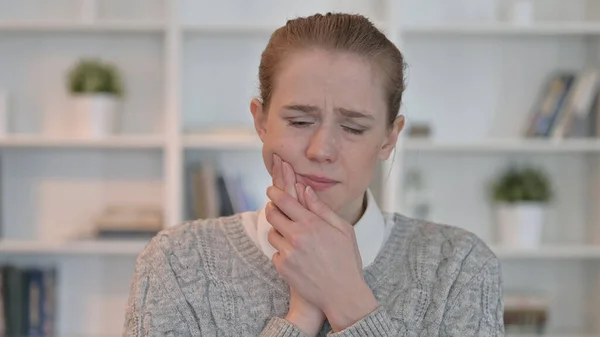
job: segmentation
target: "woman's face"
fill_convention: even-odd
[[[263,157],[267,170],[271,173],[274,152],[290,164],[296,173],[297,181],[311,186],[325,203],[342,216],[356,213],[361,207],[364,193],[371,182],[378,162],[389,157],[403,124],[403,118],[398,118],[392,129],[387,127],[387,110],[382,82],[376,71],[369,62],[353,54],[326,51],[318,49],[291,53],[280,67],[268,111],[264,111],[260,100],[252,100],[251,107],[256,129],[263,143]]]

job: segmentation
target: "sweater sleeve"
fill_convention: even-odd
[[[259,337],[305,337],[302,331],[297,327],[285,319],[278,317],[271,317],[268,321],[265,327],[262,331]]]
[[[327,335],[330,337],[393,337],[400,336],[400,332],[398,326],[392,320],[383,306],[379,306],[376,310],[347,328],[341,331],[335,333],[331,332]]]
[[[499,337],[504,336],[504,329],[503,314],[504,308],[502,296],[502,281],[499,260],[494,256],[486,262],[478,273],[473,276],[463,284],[455,286],[449,297],[447,308],[440,329],[440,337],[474,336]]]
[[[157,264],[161,261],[156,259],[158,248],[155,242],[151,242],[138,257],[136,263],[126,310],[123,332],[123,337],[169,336],[192,336],[185,321],[174,301],[169,295],[163,283],[158,275]]]

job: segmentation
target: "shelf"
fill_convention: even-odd
[[[0,148],[85,148],[108,149],[162,149],[164,144],[164,140],[157,136],[114,136],[105,138],[93,139],[82,139],[60,138],[37,136],[20,135],[16,136],[0,137]]]
[[[574,139],[556,140],[534,139],[494,139],[470,142],[443,141],[410,139],[405,139],[403,146],[406,151],[431,152],[531,152],[571,153],[584,152],[600,152],[600,139]]]
[[[247,23],[225,24],[183,24],[182,28],[182,32],[208,34],[231,34],[235,35],[240,34],[271,34],[277,29],[285,25],[285,21],[280,23]],[[380,29],[386,30],[387,23],[377,21],[373,23]]]
[[[538,23],[530,25],[521,25],[505,23],[477,24],[452,24],[430,25],[422,25],[406,26],[401,28],[401,32],[414,35],[521,35],[525,36],[530,35],[593,35],[600,34],[600,23],[588,22],[590,23],[566,22],[547,22],[543,23]]]
[[[183,143],[185,148],[190,149],[224,150],[260,150],[262,146],[262,143],[256,134],[252,131],[246,132],[239,132],[234,131],[230,132],[209,132],[183,136]]]
[[[182,30],[189,33],[218,34],[270,34],[285,23],[280,24],[282,25],[272,24],[184,24]]]
[[[491,245],[490,248],[496,254],[499,259],[600,259],[600,245],[596,246],[592,245],[552,245],[540,247],[535,249],[515,248],[496,246]]]
[[[144,22],[122,21],[98,22],[94,23],[62,22],[58,21],[54,22],[50,21],[46,22],[40,21],[12,21],[10,22],[0,22],[0,32],[39,32],[43,33],[48,32],[137,32],[141,33],[152,32],[163,32],[166,28],[166,24],[159,22]]]
[[[136,255],[142,251],[148,242],[148,240],[108,240],[61,242],[51,242],[20,240],[0,240],[0,254],[24,254],[75,255]]]

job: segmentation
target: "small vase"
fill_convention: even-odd
[[[546,205],[542,203],[530,202],[520,202],[511,204],[505,203],[496,205],[496,215],[498,234],[498,244],[506,247],[523,248],[538,248],[542,239],[542,231],[545,218],[546,209]]]
[[[80,138],[99,138],[109,136],[115,133],[116,129],[116,120],[118,104],[118,100],[116,96],[105,94],[91,94],[89,95],[77,95],[73,96],[73,108],[71,112],[72,131],[74,136]]]

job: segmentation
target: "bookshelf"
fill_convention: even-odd
[[[488,241],[503,263],[507,288],[533,287],[553,294],[548,336],[565,337],[600,335],[600,327],[594,317],[600,316],[600,216],[593,202],[600,197],[600,141],[596,139],[522,139],[518,134],[547,75],[558,67],[577,69],[598,59],[600,48],[600,6],[594,1],[534,0],[538,21],[522,26],[491,17],[492,9],[510,0],[405,0],[401,1],[315,0],[296,2],[226,0],[219,2],[204,0],[56,0],[50,8],[41,0],[0,0],[0,86],[12,95],[10,134],[0,138],[2,233],[0,241],[0,261],[20,265],[55,265],[60,273],[57,328],[60,335],[94,336],[119,335],[136,254],[144,248],[144,241],[97,241],[80,235],[90,230],[90,217],[109,203],[139,203],[163,206],[165,228],[187,219],[186,166],[206,158],[215,159],[225,171],[242,175],[257,202],[265,201],[264,190],[270,181],[260,159],[260,142],[254,134],[248,104],[257,91],[257,69],[261,52],[273,30],[289,17],[333,10],[357,11],[369,16],[400,47],[406,57],[408,86],[402,109],[409,125],[414,121],[431,123],[435,132],[431,140],[412,139],[403,134],[393,158],[382,166],[373,187],[383,210],[403,211],[403,174],[410,168],[422,168],[432,195],[433,219],[469,229]],[[561,197],[552,210],[543,247],[533,250],[513,249],[494,245],[494,229],[482,187],[497,169],[512,161],[534,162],[548,169]],[[114,62],[123,70],[128,90],[120,134],[105,139],[73,139],[65,136],[60,124],[68,107],[63,83],[65,70],[83,55],[97,55]]]
[[[29,136],[9,136],[11,137],[0,138],[0,148],[4,148],[8,149],[12,148],[53,149],[67,148],[94,149],[162,149],[164,145],[164,141],[161,137],[147,136],[117,136],[108,138],[96,139],[79,139],[51,137]]]
[[[498,23],[486,24],[457,24],[435,25],[407,25],[400,28],[407,36],[498,36],[512,36],[516,37],[521,36],[579,36],[591,36],[600,34],[600,24],[593,22],[586,23],[572,22],[544,22],[531,25],[518,25]]]
[[[488,139],[477,141],[443,141],[415,140],[413,139],[407,140],[402,144],[404,151],[410,152],[447,153],[453,152],[458,153],[488,153],[495,152],[499,153],[503,152],[510,153],[548,153],[552,154],[563,153],[594,153],[600,151],[600,141],[593,139],[573,139],[555,140],[533,139],[514,139],[506,138],[504,139]]]
[[[42,254],[47,255],[70,256],[120,256],[127,257],[134,256],[140,253],[148,242],[145,240],[103,240],[68,242],[44,242],[28,240],[4,240],[0,242],[0,251],[2,254],[23,255],[37,255]]]
[[[18,33],[28,32],[35,33],[95,33],[163,33],[167,30],[165,24],[161,22],[140,22],[118,21],[95,23],[75,23],[67,21],[51,21],[47,22],[27,21],[7,21],[0,23],[0,32],[5,33],[11,32]]]

